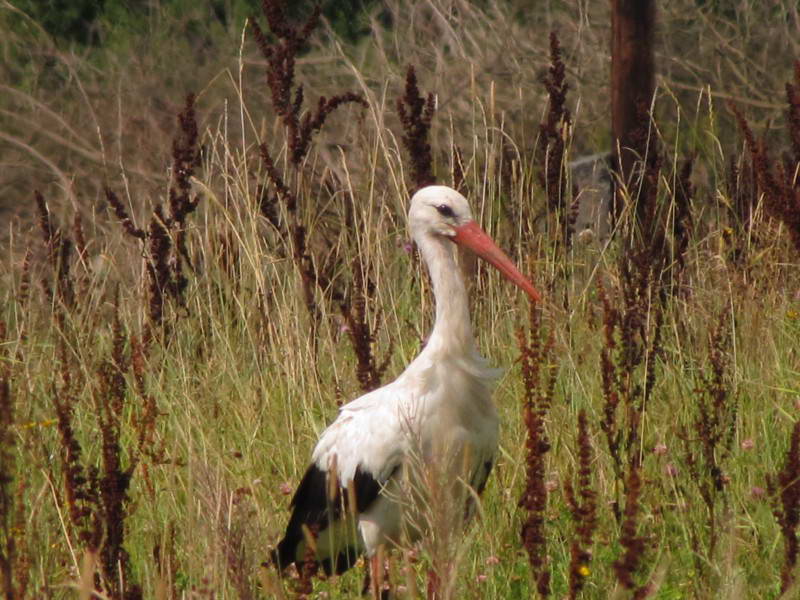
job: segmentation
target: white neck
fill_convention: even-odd
[[[455,259],[456,244],[443,237],[427,234],[418,237],[417,244],[430,272],[436,305],[436,316],[433,330],[425,348],[430,352],[468,356],[475,350],[475,344],[470,319],[468,294],[458,265]]]

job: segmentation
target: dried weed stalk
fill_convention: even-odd
[[[520,361],[525,391],[523,417],[527,432],[526,447],[526,484],[518,505],[528,513],[520,532],[523,546],[527,551],[537,590],[541,597],[550,596],[550,568],[545,530],[545,515],[547,506],[546,469],[545,455],[551,449],[545,429],[545,420],[553,399],[557,371],[552,361],[554,339],[552,332],[544,343],[541,325],[541,312],[531,303],[529,319],[530,325],[527,333],[521,328],[517,330],[517,342],[520,352]]]
[[[369,325],[367,307],[368,303],[374,299],[375,286],[364,269],[360,255],[356,254],[351,267],[353,275],[351,301],[340,303],[340,308],[346,327],[348,336],[357,358],[356,375],[363,392],[367,392],[380,387],[382,378],[389,364],[393,350],[393,344],[391,344],[384,358],[379,362],[375,354],[374,348],[377,334],[381,324],[380,313],[378,313],[374,329]]]
[[[641,571],[642,561],[646,548],[646,539],[638,534],[638,523],[640,508],[640,499],[642,487],[642,482],[639,465],[631,464],[626,483],[627,490],[619,543],[625,551],[613,564],[614,571],[619,582],[624,588],[633,591],[632,598],[637,599],[646,598],[650,593],[650,586],[646,584],[639,586],[636,582],[636,576]]]
[[[597,526],[597,493],[592,484],[592,465],[594,458],[594,450],[591,443],[588,420],[584,409],[578,413],[578,434],[577,438],[578,454],[578,468],[576,482],[577,492],[569,478],[564,483],[565,498],[575,525],[572,542],[570,546],[569,589],[569,598],[575,599],[584,585],[592,558],[593,537]]]
[[[23,500],[26,479],[18,464],[18,453],[16,441],[15,404],[12,394],[12,359],[6,350],[10,345],[7,340],[5,323],[0,320],[0,594],[7,600],[21,599],[26,597],[30,578],[31,558],[28,552],[27,537],[27,519],[28,513]]]
[[[800,522],[800,421],[797,421],[794,425],[783,468],[773,476],[767,475],[767,486],[773,501],[773,513],[780,528],[784,543],[784,561],[781,571],[781,593],[786,592],[796,580],[795,572],[800,551],[797,534],[797,529]]]
[[[262,10],[274,38],[270,40],[254,18],[251,22],[254,37],[261,53],[268,63],[267,80],[274,109],[285,125],[289,160],[295,169],[299,169],[308,151],[312,136],[320,130],[331,113],[343,104],[354,103],[368,106],[362,96],[348,92],[328,98],[320,97],[315,111],[310,111],[301,117],[304,99],[303,85],[294,86],[296,57],[320,22],[320,5],[316,5],[311,14],[301,27],[295,27],[287,21],[284,2],[280,0],[262,0]]]
[[[725,488],[727,480],[722,466],[730,456],[734,440],[737,412],[737,404],[733,396],[728,374],[731,348],[730,313],[726,310],[721,313],[717,324],[709,336],[709,357],[710,377],[703,376],[695,393],[697,401],[697,414],[694,424],[694,437],[683,433],[686,450],[686,460],[689,471],[698,488],[706,508],[707,522],[704,529],[708,532],[708,555],[713,557],[718,540],[719,518],[717,507],[720,500],[726,501]],[[696,567],[700,573],[706,569],[698,555]],[[695,541],[701,536],[694,533]]]
[[[627,246],[631,248],[642,248],[650,243],[662,256],[665,252],[665,226],[666,212],[657,201],[659,178],[662,165],[662,156],[654,120],[648,103],[641,99],[637,103],[635,124],[629,134],[626,147],[618,150],[624,155],[615,159],[617,174],[614,180],[613,206],[612,214],[615,219],[626,217],[618,227]],[[625,167],[622,163],[630,163],[630,167]],[[631,209],[623,212],[623,208]]]
[[[96,516],[102,523],[102,543],[99,549],[101,566],[110,592],[114,597],[127,599],[141,597],[141,592],[136,584],[131,584],[132,578],[129,556],[124,547],[126,517],[130,498],[128,492],[132,475],[138,461],[138,455],[131,456],[127,465],[123,464],[123,451],[121,439],[127,388],[125,373],[129,370],[129,358],[125,352],[125,339],[116,310],[112,328],[113,341],[110,356],[102,361],[97,370],[97,375],[93,390],[95,415],[98,421],[102,448],[100,469],[92,482],[99,494],[99,505],[95,506]],[[122,572],[124,582],[128,584],[125,590],[119,582],[119,571]]]
[[[566,104],[566,98],[569,87],[565,77],[565,66],[562,59],[560,44],[556,31],[551,31],[550,36],[550,66],[547,72],[541,76],[540,80],[548,92],[548,110],[544,120],[539,124],[539,136],[534,158],[539,182],[546,195],[548,212],[555,217],[558,224],[559,241],[566,247],[570,244],[577,215],[578,205],[570,205],[570,199],[578,196],[569,189],[568,164],[568,148],[572,125],[572,115]]]
[[[179,134],[173,142],[172,155],[173,159],[172,180],[169,191],[169,214],[165,214],[161,203],[155,204],[147,231],[136,227],[122,202],[113,190],[105,188],[106,199],[126,234],[142,243],[145,251],[146,270],[148,277],[148,303],[149,323],[144,336],[145,345],[149,345],[157,329],[165,327],[164,311],[167,300],[171,297],[179,307],[186,309],[184,294],[188,283],[183,268],[184,264],[193,267],[186,246],[186,217],[196,210],[200,198],[191,192],[191,178],[199,162],[198,133],[195,109],[195,98],[193,94],[188,94],[184,108],[178,116]]]
[[[68,310],[75,306],[75,296],[73,279],[70,269],[74,245],[73,241],[66,235],[56,223],[43,196],[39,191],[35,191],[38,216],[38,222],[47,255],[47,261],[53,271],[53,284],[49,284],[46,279],[42,279],[42,287],[49,298],[57,303],[59,307]]]
[[[295,85],[295,68],[297,57],[319,23],[320,9],[318,4],[304,24],[298,27],[287,22],[284,2],[280,0],[262,0],[262,10],[272,35],[268,36],[254,18],[251,23],[256,44],[267,63],[267,81],[274,111],[284,125],[288,165],[282,173],[265,142],[259,145],[259,151],[269,182],[274,192],[270,192],[266,186],[261,186],[258,196],[261,213],[274,226],[281,236],[284,246],[281,250],[289,254],[300,276],[304,302],[311,321],[311,338],[316,352],[317,333],[323,314],[315,295],[315,290],[330,291],[332,278],[319,268],[308,247],[308,236],[297,194],[302,176],[303,165],[315,133],[319,132],[331,114],[338,108],[346,104],[358,104],[365,108],[369,106],[363,96],[348,91],[329,98],[320,97],[316,109],[303,114],[304,94],[302,85]],[[281,216],[278,203],[283,203],[286,215],[286,223]]]
[[[666,261],[665,218],[665,211],[660,210],[658,199],[658,190],[663,158],[653,117],[647,104],[641,101],[638,106],[638,123],[631,133],[632,148],[638,157],[633,179],[629,184],[630,199],[635,203],[634,219],[629,220],[628,241],[633,247],[639,246],[640,250],[644,250],[647,245],[654,257],[660,258],[662,265]]]
[[[154,433],[157,411],[152,396],[144,396],[145,402],[139,411],[133,411],[133,421],[138,430],[128,435],[124,432],[129,416],[130,392],[145,393],[141,345],[137,341],[130,341],[123,330],[116,301],[111,332],[112,342],[110,352],[97,364],[94,380],[84,381],[84,372],[70,355],[63,340],[58,347],[58,370],[51,387],[51,397],[57,417],[57,426],[60,436],[60,452],[64,493],[73,543],[99,558],[100,577],[94,582],[106,595],[115,600],[136,600],[142,597],[142,590],[136,582],[125,545],[126,524],[130,507],[129,490],[134,472],[143,456],[156,457]],[[86,383],[91,390],[93,404],[81,408],[91,411],[97,422],[101,447],[99,459],[96,463],[83,450],[74,429],[75,413],[80,405],[80,390]],[[135,382],[134,390],[128,390],[129,373]],[[132,440],[125,445],[123,439]]]
[[[797,172],[800,168],[800,104],[800,60],[795,64],[795,83],[786,85],[787,97],[787,129],[792,152],[791,157],[787,156],[783,161],[771,161],[764,139],[757,141],[745,117],[731,101],[728,105],[733,113],[744,138],[750,157],[758,188],[763,194],[765,209],[769,215],[784,225],[796,250],[800,252],[800,177]]]
[[[397,100],[397,109],[403,129],[402,140],[411,162],[412,194],[419,189],[435,183],[432,162],[432,154],[429,137],[432,118],[435,111],[435,97],[432,92],[428,93],[427,98],[423,98],[418,87],[416,73],[413,65],[409,65],[407,70],[405,84],[405,94]]]
[[[80,371],[70,362],[65,343],[61,342],[58,348],[58,372],[52,384],[50,393],[57,419],[57,426],[60,436],[60,460],[62,469],[63,489],[67,506],[69,519],[74,534],[81,546],[91,553],[97,553],[102,536],[101,524],[93,513],[93,507],[100,504],[99,493],[95,486],[96,480],[96,472],[90,473],[83,463],[83,452],[73,426],[74,412],[78,402],[77,394],[80,382],[73,379],[73,372],[77,376],[81,376]]]
[[[661,334],[663,322],[663,305],[653,299],[651,271],[646,267],[635,270],[624,269],[621,275],[620,292],[612,298],[601,284],[599,292],[603,307],[603,346],[601,352],[601,373],[604,404],[600,426],[604,433],[618,484],[625,485],[625,464],[640,465],[639,432],[642,416],[652,395],[656,380],[656,364],[662,353]],[[618,497],[614,502],[615,515],[620,519]],[[619,413],[622,407],[622,421]]]
[[[686,259],[694,228],[694,219],[692,207],[694,188],[691,182],[694,159],[690,157],[675,165],[678,175],[675,188],[668,194],[659,192],[664,159],[657,129],[648,106],[640,102],[638,106],[637,124],[630,134],[631,149],[637,158],[630,173],[630,179],[623,187],[618,180],[615,196],[617,204],[623,201],[631,204],[631,210],[616,213],[622,244],[618,262],[624,286],[645,289],[663,304],[669,294],[680,290],[686,266]]]

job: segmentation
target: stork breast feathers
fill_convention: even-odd
[[[489,367],[487,362],[476,353],[472,357],[455,360],[435,360],[423,353],[397,380],[383,387],[368,393],[342,407],[336,420],[322,433],[312,455],[312,461],[322,470],[327,472],[334,464],[341,485],[346,488],[359,467],[382,485],[386,482],[410,453],[426,447],[425,433],[418,428],[421,422],[441,422],[438,417],[446,415],[449,422],[455,427],[472,425],[482,429],[487,426],[489,435],[496,436],[496,410],[490,399],[492,387],[503,371]]]

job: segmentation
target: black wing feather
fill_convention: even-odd
[[[488,481],[488,479],[493,467],[493,460],[489,460],[484,462],[483,467],[483,473],[482,478],[478,479],[476,487],[476,493],[480,496],[483,492]]]
[[[279,571],[298,561],[297,553],[299,544],[304,541],[303,524],[316,535],[348,511],[349,499],[347,490],[337,482],[334,499],[329,498],[329,473],[312,464],[305,473],[290,503],[293,510],[283,538],[271,554],[271,561],[277,566]],[[379,495],[382,485],[369,473],[359,466],[356,470],[352,483],[356,504],[356,512],[360,513],[367,509]],[[339,574],[350,568],[358,558],[358,549],[346,546],[336,557],[326,556],[315,557],[328,575],[334,572]]]
[[[481,496],[484,490],[493,467],[493,460],[487,460],[478,469],[473,480],[474,489],[477,495]],[[475,508],[475,498],[470,495],[467,499],[464,516],[465,521],[468,521],[471,517]]]

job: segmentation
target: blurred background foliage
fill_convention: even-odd
[[[84,46],[115,45],[120,37],[151,32],[167,23],[185,23],[184,33],[189,36],[219,28],[235,32],[240,29],[245,19],[259,13],[260,0],[211,0],[204,2],[189,0],[138,1],[124,0],[17,0],[11,4],[19,10],[11,22],[13,28],[28,27],[31,21],[36,23],[59,44],[76,44]],[[346,41],[353,42],[368,32],[369,12],[379,4],[376,0],[321,0],[322,12],[336,34]],[[287,5],[289,14],[296,19],[305,15],[317,4],[317,0],[294,0]]]
[[[188,91],[198,94],[198,111],[206,125],[220,121],[232,105],[245,98],[257,129],[267,131],[272,113],[263,75],[265,65],[244,29],[245,20],[261,13],[260,0],[3,0],[0,11],[0,215],[30,213],[31,190],[38,187],[92,205],[101,195],[103,180],[125,173],[133,196],[159,193],[176,115]],[[609,3],[592,1],[532,3],[525,0],[321,0],[324,22],[299,55],[297,77],[309,99],[358,88],[378,99],[398,96],[408,64],[415,64],[423,89],[436,93],[439,110],[431,132],[437,142],[451,138],[460,148],[472,146],[473,99],[478,98],[520,139],[520,156],[532,151],[546,99],[539,81],[547,68],[549,31],[559,32],[576,127],[571,156],[609,151]],[[791,78],[794,57],[800,55],[798,4],[792,0],[765,3],[752,0],[677,0],[659,4],[656,58],[659,93],[657,112],[667,137],[681,127],[680,150],[711,154],[721,144],[738,143],[737,129],[724,105],[730,100],[744,107],[756,133],[774,144],[784,143],[778,124],[784,116],[784,83]],[[302,23],[312,10],[316,0],[286,1],[290,19]],[[324,152],[339,146],[347,124],[326,127]],[[396,128],[396,112],[389,109],[382,127]],[[237,136],[241,127],[228,121],[228,136]],[[719,139],[708,135],[706,125],[715,125]],[[708,174],[697,172],[701,184]],[[448,156],[434,157],[444,165]]]

